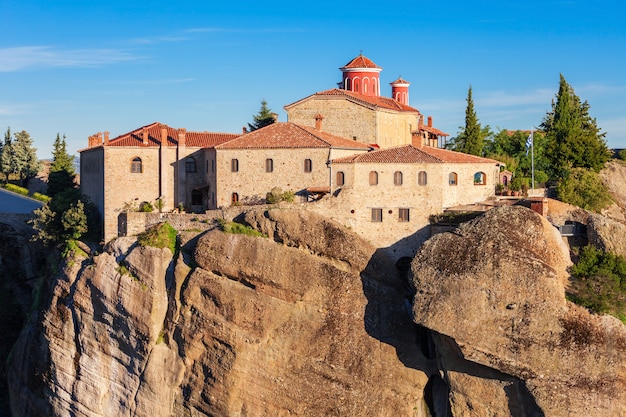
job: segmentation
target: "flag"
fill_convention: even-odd
[[[526,144],[526,156],[528,156],[529,149],[533,146],[533,133],[531,130],[531,132],[527,139]]]

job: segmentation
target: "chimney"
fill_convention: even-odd
[[[110,132],[106,131],[104,133],[104,146],[108,146],[109,144],[109,133]]]
[[[272,112],[271,114],[274,120],[274,122],[278,122],[278,115],[279,114],[275,113]]]
[[[178,142],[179,146],[186,146],[186,129],[184,128],[179,128],[178,131]]]
[[[145,146],[146,145],[148,144],[148,132],[146,127],[145,126],[142,130],[142,142]]]
[[[161,128],[161,146],[168,146],[168,129],[166,125],[163,125]]]
[[[103,133],[99,132],[96,134],[97,140],[97,142],[99,145],[103,143],[103,139],[102,134]]]
[[[416,148],[422,148],[424,144],[423,136],[422,135],[420,130],[416,130],[416,131],[411,132],[412,141],[412,145]]]
[[[428,116],[428,127],[432,127],[432,116]]]
[[[323,116],[319,113],[318,113],[314,116],[315,120],[315,130],[320,131],[322,130],[322,126]]]
[[[246,135],[244,134],[248,133],[247,130],[247,129],[244,125],[242,128],[242,134]]]

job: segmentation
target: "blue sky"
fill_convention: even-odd
[[[380,79],[384,95],[391,95],[388,83],[401,76],[410,82],[410,104],[434,119],[434,125],[455,137],[464,121],[467,91],[471,84],[478,121],[495,129],[530,129],[539,125],[557,92],[560,72],[582,100],[588,101],[610,147],[626,148],[626,4],[620,1],[508,1],[334,1],[189,1],[1,0],[0,5],[0,130],[29,131],[42,158],[49,158],[56,133],[66,134],[70,153],[86,147],[88,135],[109,130],[112,137],[156,121],[197,131],[240,132],[258,111],[262,98],[286,122],[283,106],[318,91],[335,87],[341,76],[339,69],[361,52],[383,68]]]

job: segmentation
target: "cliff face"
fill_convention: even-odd
[[[413,261],[412,270],[416,293],[413,306],[415,321],[437,333],[434,339],[446,381],[450,387],[452,415],[489,415],[486,409],[499,409],[497,415],[562,416],[626,416],[626,327],[616,319],[606,316],[595,316],[565,300],[569,259],[567,249],[555,228],[540,216],[522,206],[491,210],[485,216],[464,225],[455,232],[435,236],[425,244]],[[476,414],[477,409],[486,412]]]
[[[427,415],[422,391],[427,381],[426,374],[415,366],[423,358],[414,347],[415,329],[405,304],[406,288],[392,266],[375,254],[375,249],[338,226],[306,213],[279,210],[267,213],[251,213],[249,218],[277,240],[228,234],[215,230],[188,241],[182,252],[193,270],[181,260],[171,264],[172,255],[167,249],[141,248],[121,238],[105,253],[73,266],[50,285],[51,299],[20,335],[9,372],[13,416],[67,415],[82,416],[227,416],[296,415],[317,416],[340,415]]]
[[[30,318],[15,346],[8,370],[13,416],[308,416],[565,416],[625,416],[626,332],[622,323],[609,317],[592,316],[564,300],[569,260],[567,249],[551,224],[529,210],[516,207],[494,210],[457,231],[432,237],[414,259],[408,281],[384,255],[346,229],[322,217],[300,210],[250,211],[245,216],[246,222],[270,238],[252,237],[212,230],[202,234],[181,233],[182,251],[175,258],[168,249],[142,248],[129,239],[118,239],[102,255],[75,261],[49,281],[47,296]]]

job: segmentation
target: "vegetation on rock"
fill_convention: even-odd
[[[234,222],[227,221],[223,219],[218,219],[218,223],[219,229],[226,233],[237,234],[243,234],[248,236],[257,237],[262,237],[266,238],[268,236],[256,230],[249,226]]]
[[[177,245],[177,230],[171,226],[167,221],[150,228],[138,236],[138,244],[145,247],[168,248],[174,254],[176,253]]]
[[[602,181],[597,173],[592,170],[581,168],[573,168],[566,177],[560,180],[557,189],[559,199],[564,202],[580,207],[587,210],[599,212],[611,204],[612,200],[607,187]]]
[[[571,273],[574,278],[568,296],[571,301],[587,308],[594,313],[604,313],[613,315],[626,323],[626,258],[614,254],[610,252],[606,252],[589,245],[582,248],[578,262],[571,269]]]

